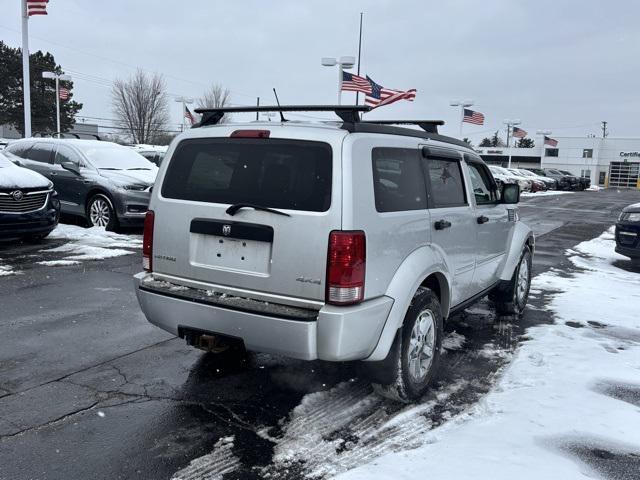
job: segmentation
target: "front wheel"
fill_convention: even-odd
[[[500,315],[517,315],[521,314],[525,307],[527,302],[530,288],[532,265],[532,254],[529,246],[525,245],[520,258],[518,265],[515,270],[512,277],[509,281],[501,281],[489,297],[494,301],[496,308],[496,312]]]
[[[90,227],[103,227],[107,230],[112,231],[116,230],[117,226],[117,218],[111,201],[104,194],[95,194],[89,201],[87,205],[87,220]]]
[[[425,393],[437,370],[439,360],[442,337],[443,321],[441,307],[438,299],[434,292],[425,288],[414,297],[404,319],[403,325],[398,334],[387,359],[380,363],[379,367],[388,371],[378,373],[377,378],[387,378],[387,382],[374,384],[375,390],[385,397],[404,402],[408,402],[419,398]]]

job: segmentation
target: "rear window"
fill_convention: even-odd
[[[330,208],[332,176],[332,153],[329,144],[319,142],[272,139],[202,139],[186,140],[180,143],[170,161],[162,189],[162,195],[167,198],[225,204],[250,203],[266,207],[319,212],[326,211]]]

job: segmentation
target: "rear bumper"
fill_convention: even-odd
[[[350,307],[323,306],[319,311],[287,307],[287,306],[237,298],[237,301],[225,299],[223,304],[215,298],[223,298],[198,290],[164,283],[159,286],[154,282],[148,282],[153,276],[143,272],[134,276],[136,293],[141,307],[149,322],[177,336],[179,328],[190,328],[241,339],[248,350],[284,355],[289,357],[307,360],[345,361],[363,359],[370,355],[377,343],[393,303],[390,297],[381,297]]]
[[[640,226],[633,224],[616,224],[615,235],[616,244],[615,251],[618,253],[634,259],[640,258]]]

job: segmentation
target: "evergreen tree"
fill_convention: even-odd
[[[491,139],[487,137],[483,138],[479,145],[479,147],[491,147],[492,145]]]
[[[56,105],[55,80],[42,78],[42,72],[51,71],[61,75],[65,72],[57,65],[53,56],[48,52],[38,51],[30,55],[30,81],[32,128],[34,134],[38,132],[56,132]],[[16,128],[20,133],[24,134],[24,119],[22,77],[22,51],[18,48],[11,48],[0,40],[0,124],[9,124]],[[66,88],[70,91],[69,100],[60,102],[61,131],[65,132],[70,130],[75,124],[75,116],[82,107],[82,104],[72,100],[73,94],[73,82],[62,81],[59,86]]]
[[[535,144],[534,140],[530,138],[521,138],[516,143],[516,147],[519,148],[532,148],[536,145]]]
[[[489,146],[494,147],[503,147],[506,145],[504,141],[499,137],[498,132],[497,130],[490,139],[491,145]]]
[[[467,137],[464,137],[462,141],[466,143],[472,148],[473,148],[473,145],[471,140]]]

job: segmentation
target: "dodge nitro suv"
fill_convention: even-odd
[[[135,290],[143,312],[152,323],[202,349],[218,352],[225,342],[240,342],[247,350],[274,353],[307,360],[358,361],[381,393],[406,402],[424,394],[437,368],[443,333],[443,322],[478,299],[490,294],[499,314],[519,315],[525,307],[529,292],[534,239],[531,229],[521,222],[515,205],[519,200],[519,185],[505,184],[499,189],[485,162],[464,142],[437,134],[438,121],[362,121],[359,114],[369,106],[300,106],[292,107],[241,107],[202,111],[202,122],[173,141],[161,166],[145,220],[143,247],[144,272],[135,275]],[[225,113],[255,111],[281,111],[283,121],[236,124],[217,124]],[[342,121],[317,123],[284,121],[284,113],[300,111],[334,111]]]

